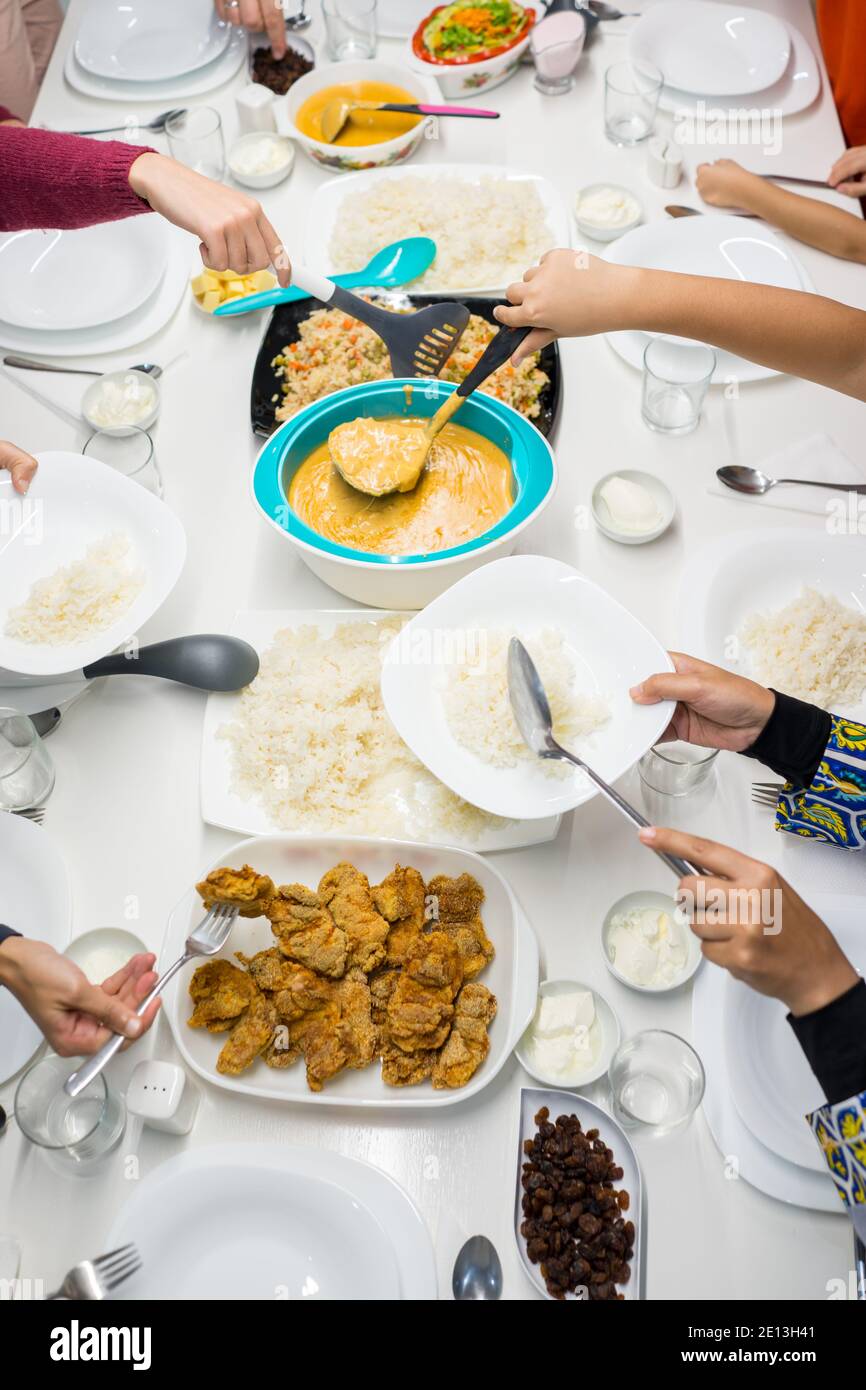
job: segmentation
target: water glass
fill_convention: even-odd
[[[634,146],[648,137],[653,128],[658,102],[664,80],[661,70],[646,61],[636,65],[625,60],[608,67],[605,72],[604,105],[605,134],[610,141],[619,146]]]
[[[68,1096],[64,1089],[66,1081],[81,1066],[82,1058],[63,1058],[49,1053],[30,1068],[19,1081],[14,1100],[15,1117],[24,1136],[47,1153],[56,1169],[86,1176],[119,1145],[126,1126],[126,1108],[122,1096],[109,1085],[103,1071],[75,1098]]]
[[[6,811],[24,810],[43,806],[52,792],[55,781],[55,770],[50,756],[31,719],[26,715],[12,708],[0,707],[0,808]]]
[[[719,750],[700,747],[676,740],[652,747],[638,762],[639,777],[647,787],[666,796],[677,797],[687,796],[702,787],[711,777]]]
[[[169,118],[164,125],[171,155],[181,163],[213,180],[221,181],[225,175],[226,163],[225,146],[220,115],[215,108],[200,107],[182,111]]]
[[[153,441],[148,432],[138,427],[129,426],[125,434],[120,436],[111,431],[98,431],[90,436],[83,448],[83,454],[100,461],[131,480],[137,482],[158,497],[162,498],[164,489],[163,480],[157,464]]]
[[[626,1128],[642,1127],[656,1135],[662,1135],[686,1124],[700,1105],[705,1090],[705,1072],[699,1056],[685,1040],[668,1031],[651,1029],[637,1033],[620,1045],[611,1062],[608,1075],[614,1116]]]
[[[643,363],[642,417],[647,427],[656,432],[679,436],[692,432],[699,423],[703,402],[716,366],[716,354],[710,347],[698,344],[682,344],[663,338],[650,339],[644,352]]]
[[[373,58],[376,54],[377,34],[376,0],[323,0],[323,11],[325,22],[329,57],[337,61],[347,61]]]

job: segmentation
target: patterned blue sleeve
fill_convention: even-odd
[[[866,1092],[835,1104],[825,1104],[806,1118],[821,1148],[824,1159],[842,1202],[848,1210],[861,1238],[866,1239]]]
[[[852,851],[866,848],[866,726],[833,715],[830,738],[813,781],[808,788],[796,788],[788,782],[780,795],[776,813],[776,830],[836,844]]]

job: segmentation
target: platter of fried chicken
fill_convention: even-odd
[[[172,915],[164,948],[166,957],[179,954],[190,929],[214,903],[232,903],[239,911],[228,940],[217,957],[189,965],[180,975],[166,1004],[168,1018],[184,1060],[202,1076],[224,1088],[296,1102],[379,1106],[448,1104],[476,1093],[498,1073],[533,1014],[538,980],[538,950],[532,930],[503,877],[487,861],[468,851],[379,840],[274,836],[242,841],[198,882],[194,893]]]

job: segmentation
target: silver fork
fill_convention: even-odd
[[[92,1261],[81,1262],[68,1272],[58,1290],[48,1295],[46,1301],[66,1300],[83,1301],[102,1300],[115,1288],[134,1274],[143,1266],[135,1244],[127,1244]]]
[[[778,782],[771,782],[767,783],[753,783],[751,789],[751,799],[754,804],[775,809],[780,795],[784,788],[785,784]]]
[[[45,816],[45,806],[13,810],[12,813],[41,825]]]
[[[162,113],[148,122],[134,123],[134,128],[131,122],[125,125],[105,128],[91,129],[71,133],[83,136],[90,136],[121,131],[131,128],[157,133],[164,131],[166,123],[172,117],[186,114],[186,108],[173,108]]]
[[[198,956],[213,956],[221,950],[238,913],[237,907],[229,904],[218,904],[211,908],[186,941],[184,953],[160,978],[153,989],[137,1008],[137,1014],[141,1016],[166,985],[183,966]],[[123,1034],[115,1034],[106,1044],[67,1079],[63,1090],[71,1097],[77,1096],[100,1073],[126,1040]]]

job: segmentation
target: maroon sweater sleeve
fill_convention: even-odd
[[[128,183],[129,169],[136,159],[151,148],[29,128],[1,126],[0,137],[0,232],[47,228],[74,229],[151,211],[147,203],[133,192]]]

